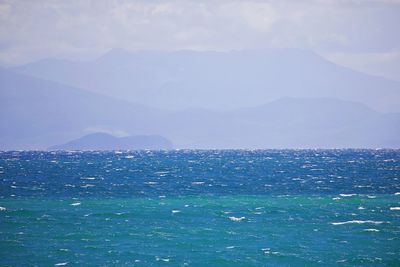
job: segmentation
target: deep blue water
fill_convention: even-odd
[[[103,266],[271,266],[400,266],[400,150],[262,150],[256,151],[234,150],[212,151],[183,150],[179,151],[83,152],[0,152],[0,266],[73,266],[80,265]]]

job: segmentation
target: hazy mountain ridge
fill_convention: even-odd
[[[222,111],[216,111],[201,109],[188,109],[180,111],[167,111],[151,108],[112,98],[52,82],[13,73],[9,71],[0,70],[1,97],[0,102],[0,119],[2,123],[0,127],[0,149],[44,149],[50,146],[66,142],[94,132],[105,132],[115,135],[159,135],[171,140],[176,148],[331,148],[357,147],[362,148],[391,147],[400,148],[400,113],[385,114],[373,110],[362,104],[330,98],[300,98],[286,97],[260,106]]]
[[[132,53],[119,49],[114,49],[94,61],[76,62],[49,59],[14,68],[13,70],[40,78],[57,81],[66,84],[154,107],[171,109],[198,108],[227,110],[248,106],[257,106],[286,96],[302,98],[319,97],[336,98],[365,104],[377,110],[385,112],[400,112],[400,83],[361,73],[336,65],[324,59],[313,52],[293,49],[284,49],[256,51],[208,52],[180,51],[174,52],[146,51]]]
[[[171,141],[161,136],[151,135],[126,136],[124,137],[116,137],[112,135],[104,133],[93,133],[71,141],[67,142],[67,143],[50,147],[49,150],[140,150],[147,149],[158,150],[162,149],[164,150],[168,150],[173,148]]]
[[[155,117],[158,119],[168,112],[146,107],[138,104],[116,99],[64,85],[18,74],[5,70],[0,70],[0,84],[1,88],[0,103],[0,119],[2,123],[0,127],[0,148],[5,149],[43,149],[51,145],[64,142],[91,132],[105,131],[116,132],[120,131],[124,134],[133,131],[138,134],[147,133],[147,123]],[[135,121],[134,125],[129,125],[129,121]]]

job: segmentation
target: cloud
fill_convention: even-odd
[[[299,1],[287,0],[277,1],[243,0],[200,1],[194,0],[145,0],[127,1],[123,0],[71,1],[49,0],[27,1],[0,1],[0,61],[9,64],[18,64],[46,57],[90,58],[100,54],[114,47],[136,50],[151,49],[168,50],[190,49],[205,50],[260,49],[272,47],[291,47],[309,49],[323,53],[345,52],[350,53],[378,53],[390,51],[400,51],[400,36],[397,28],[400,23],[400,0],[309,0]]]
[[[400,51],[394,51],[396,52],[373,53],[334,53],[323,55],[328,59],[335,63],[363,72],[365,72],[390,79],[396,80],[400,81]]]

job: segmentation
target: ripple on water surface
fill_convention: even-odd
[[[270,150],[266,151],[206,151],[78,152],[0,152],[0,265],[11,266],[31,265],[72,266],[88,264],[104,266],[186,266],[220,265],[239,266],[293,266],[316,265],[333,266],[400,265],[400,185],[399,150]]]

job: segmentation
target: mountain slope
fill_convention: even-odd
[[[109,134],[103,133],[94,133],[82,137],[78,139],[70,141],[64,144],[60,145],[53,146],[48,149],[53,150],[128,150],[151,149],[155,150],[164,149],[173,149],[172,143],[166,138],[160,136],[148,135],[131,136],[123,137],[115,137]]]
[[[0,70],[0,83],[1,87],[0,98],[0,119],[2,123],[0,127],[0,145],[2,149],[44,148],[55,143],[59,143],[81,136],[84,132],[88,133],[99,130],[127,134],[131,132],[140,133],[148,132],[146,123],[154,119],[151,118],[163,116],[160,111],[123,101],[52,82],[13,73],[9,71]],[[130,121],[136,122],[134,124],[128,123]]]
[[[201,148],[248,148],[252,149],[261,148],[346,148],[350,147],[359,148],[400,147],[400,114],[381,114],[361,104],[329,98],[300,99],[296,98],[285,98],[257,107],[239,109],[227,112],[214,112],[195,110],[176,113],[171,121],[168,136],[173,140],[185,140],[184,144],[176,143],[180,145]],[[186,121],[185,127],[177,127],[180,121]]]
[[[247,106],[256,106],[287,96],[300,98],[327,97],[362,103],[382,112],[400,112],[400,83],[361,73],[330,63],[312,52],[292,49],[283,49],[259,51],[205,52],[184,51],[168,52],[147,51],[131,53],[120,49],[114,49],[96,60],[87,62],[76,62],[49,59],[21,66],[13,70],[40,78],[56,81],[111,96],[159,108],[179,109],[186,108],[200,108],[225,110]]]
[[[168,111],[151,108],[112,98],[52,82],[13,73],[9,71],[0,70],[0,149],[44,149],[56,144],[60,144],[94,132],[106,132],[116,135],[160,135],[171,140],[176,148],[333,148],[359,147],[364,148],[389,147],[400,148],[400,113],[385,114],[375,111],[362,104],[330,98],[283,98],[260,106],[222,111],[199,109],[190,109],[179,111]]]

